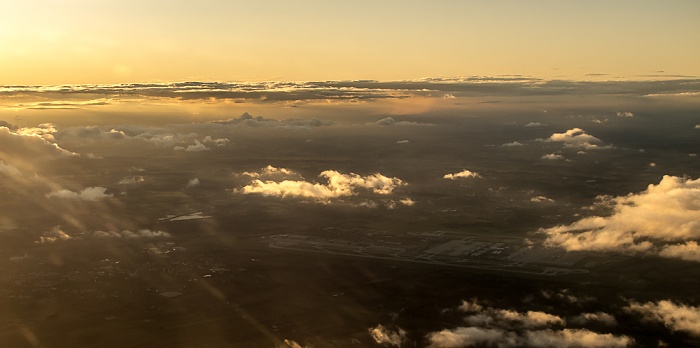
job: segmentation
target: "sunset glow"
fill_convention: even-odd
[[[626,1],[607,2],[503,1],[484,2],[450,1],[435,3],[392,1],[327,2],[310,4],[284,1],[222,1],[212,0],[192,2],[152,1],[59,1],[40,1],[4,3],[0,15],[0,74],[3,84],[66,84],[177,81],[291,81],[364,79],[401,80],[428,77],[516,74],[551,79],[640,78],[651,75],[699,75],[700,35],[697,19],[700,5],[693,1],[678,1],[674,3]]]

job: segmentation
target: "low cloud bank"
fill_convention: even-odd
[[[387,99],[400,99],[418,96],[452,100],[461,97],[514,96],[543,96],[626,95],[642,97],[694,97],[700,93],[700,79],[689,77],[665,80],[662,84],[658,80],[612,81],[543,80],[537,78],[518,76],[470,76],[453,78],[427,78],[415,80],[389,81],[362,80],[291,82],[278,81],[256,82],[200,82],[146,83],[43,86],[0,86],[0,93],[6,97],[18,96],[41,97],[40,102],[15,104],[12,109],[45,109],[98,107],[118,103],[124,100],[134,100],[152,98],[162,98],[178,100],[230,100],[263,103],[306,101],[353,101]]]

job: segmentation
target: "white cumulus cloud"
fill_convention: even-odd
[[[374,125],[383,126],[420,126],[429,125],[427,124],[422,123],[407,121],[397,121],[392,117],[386,117],[375,122]]]
[[[625,347],[631,345],[634,341],[629,337],[591,331],[587,329],[572,329],[566,327],[566,320],[556,315],[539,311],[533,311],[521,312],[482,306],[475,300],[462,302],[457,308],[461,311],[471,314],[464,318],[465,326],[433,332],[426,335],[430,347],[438,348],[483,346],[507,348],[512,347],[549,347],[553,348],[566,347]],[[593,315],[602,317],[604,313]]]
[[[651,184],[645,191],[618,197],[599,197],[599,204],[612,207],[612,214],[608,216],[589,216],[566,226],[562,225],[539,230],[547,235],[545,245],[562,247],[568,250],[589,250],[648,253],[671,258],[677,258],[693,261],[700,261],[700,251],[697,242],[700,238],[700,179],[695,180],[665,175],[658,185]]]
[[[268,177],[275,176],[287,176],[298,175],[297,173],[291,170],[284,168],[280,168],[270,165],[266,167],[257,172],[244,172],[243,175],[248,176],[252,178]]]
[[[198,178],[194,178],[190,180],[189,180],[187,184],[186,183],[186,188],[191,188],[196,186],[200,184],[200,180]]]
[[[477,300],[473,300],[469,301],[467,300],[463,300],[461,305],[458,306],[458,310],[469,313],[472,312],[481,312],[484,308],[483,306],[479,304]]]
[[[130,133],[139,133],[133,136],[135,139],[139,139],[144,140],[153,144],[157,146],[166,148],[175,146],[183,149],[181,150],[187,150],[183,147],[174,145],[188,141],[198,134],[182,134],[158,133],[163,130],[157,129],[137,129],[135,130],[130,130]]]
[[[696,337],[700,337],[700,307],[688,306],[689,305],[677,304],[668,300],[663,300],[656,302],[648,302],[643,304],[635,302],[632,302],[624,309],[629,312],[641,314],[647,320],[659,322],[663,324],[672,331],[681,331],[686,332]]]
[[[332,170],[323,171],[319,176],[326,179],[327,183],[310,182],[303,180],[295,180],[279,178],[262,180],[258,177],[274,174],[296,175],[296,173],[287,169],[268,166],[258,173],[244,173],[244,175],[254,178],[250,183],[236,191],[243,194],[258,194],[266,196],[289,197],[310,198],[326,204],[332,199],[341,197],[352,196],[358,194],[358,189],[365,189],[375,194],[384,195],[390,194],[398,187],[407,184],[398,178],[385,176],[379,173],[366,176],[362,176],[353,173],[345,174]]]
[[[57,131],[56,127],[50,123],[39,124],[37,127],[29,127],[21,128],[17,129],[16,134],[23,136],[37,136],[45,139],[50,142],[56,142],[54,135]]]
[[[278,346],[278,348],[303,348],[299,343],[293,340],[285,339],[282,345]]]
[[[144,182],[145,180],[146,179],[142,176],[133,176],[131,177],[126,177],[122,179],[118,182],[118,184],[123,185],[131,185]]]
[[[619,117],[623,117],[628,118],[634,117],[634,113],[628,111],[626,112],[617,112],[617,116]]]
[[[539,203],[553,203],[554,201],[554,200],[545,196],[535,196],[537,197],[533,197],[529,200],[532,202]]]
[[[31,166],[32,163],[38,163],[45,159],[53,159],[74,156],[78,155],[62,148],[55,143],[46,139],[48,138],[53,139],[53,137],[48,137],[38,131],[32,131],[20,129],[17,133],[4,126],[0,128],[0,156],[14,165],[20,165]]]
[[[446,174],[442,177],[445,179],[454,180],[461,178],[478,178],[482,177],[478,173],[467,170],[463,170],[461,171],[456,173],[452,173]]]
[[[585,325],[591,323],[599,323],[603,324],[607,326],[617,326],[617,321],[614,316],[604,312],[596,312],[594,313],[581,313],[580,315],[576,316],[569,321],[573,324],[580,325]]]
[[[369,329],[370,335],[376,343],[381,345],[388,346],[399,347],[401,346],[401,342],[404,338],[406,334],[405,331],[400,328],[396,331],[392,331],[386,328],[379,323],[376,327]]]
[[[416,203],[413,199],[409,198],[404,198],[406,199],[402,199],[398,201],[404,205],[408,206],[412,206]]]
[[[566,148],[585,150],[607,149],[612,148],[612,145],[603,145],[601,140],[587,133],[580,128],[572,128],[563,133],[553,133],[548,139],[537,139],[540,141],[557,143],[561,143]]]
[[[210,150],[209,148],[198,140],[194,138],[194,145],[188,145],[187,147],[181,146],[175,146],[173,149],[177,151],[194,152],[200,152]]]
[[[88,187],[79,192],[76,192],[65,189],[54,191],[46,195],[47,198],[54,198],[71,199],[89,201],[95,201],[114,196],[111,194],[107,194],[105,193],[107,189],[103,187]]]
[[[663,247],[659,252],[660,256],[668,258],[677,258],[688,261],[700,262],[700,247],[697,242],[693,241],[689,241],[689,242],[677,244],[667,245]]]
[[[59,241],[72,239],[72,236],[63,231],[60,226],[54,226],[51,230],[44,232],[40,239],[36,243],[42,244],[49,243],[53,243]]]
[[[492,329],[476,327],[459,327],[451,330],[444,330],[428,334],[427,338],[430,343],[429,347],[434,348],[454,348],[478,346],[486,346],[513,347],[517,345],[517,334],[498,329]]]
[[[224,147],[230,144],[230,140],[227,138],[220,138],[216,139],[211,137],[212,136],[206,136],[203,140],[204,143],[207,143],[212,144],[217,147]]]
[[[585,329],[565,329],[557,331],[551,330],[532,331],[525,334],[522,346],[529,347],[540,347],[563,348],[573,347],[588,348],[603,348],[626,347],[633,343],[632,339],[626,336],[616,336],[612,334],[604,334],[598,333]]]
[[[565,158],[561,155],[559,154],[555,154],[551,153],[553,154],[548,154],[541,156],[541,159],[548,160],[561,160]]]
[[[120,130],[112,129],[108,131],[103,131],[100,127],[96,126],[76,126],[78,127],[73,127],[62,130],[58,135],[61,138],[69,136],[71,137],[75,137],[93,139],[104,139],[119,140],[127,138],[126,132]]]

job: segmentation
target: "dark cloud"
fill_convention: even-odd
[[[0,120],[0,127],[5,127],[11,130],[11,131],[15,131],[18,127],[7,122],[3,120]]]

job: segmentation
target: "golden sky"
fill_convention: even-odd
[[[0,84],[80,84],[195,80],[208,81],[340,80],[351,79],[402,80],[429,77],[517,74],[552,79],[560,78],[583,79],[648,78],[652,75],[679,75],[700,76],[700,1],[477,1],[237,1],[37,0],[33,1],[3,1],[0,5]]]

